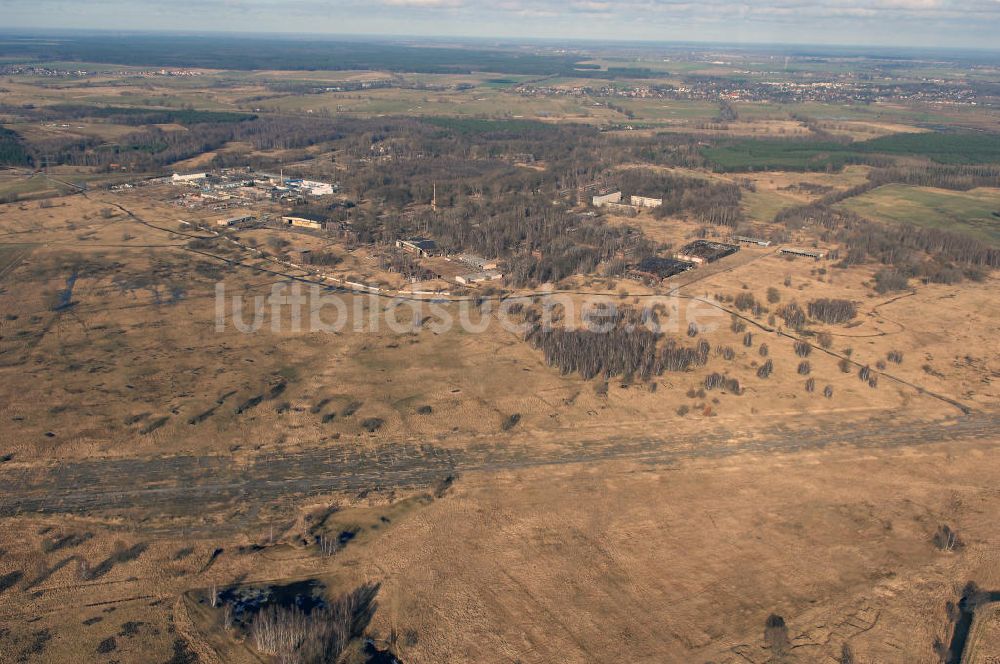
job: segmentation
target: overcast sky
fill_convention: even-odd
[[[448,36],[475,36],[797,43],[964,47],[1000,49],[1000,0],[631,0],[95,0],[0,0],[1,28],[75,28]]]

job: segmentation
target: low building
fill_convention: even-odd
[[[461,254],[455,257],[458,261],[480,271],[486,271],[498,269],[499,264],[497,259],[489,259],[470,254]]]
[[[624,216],[634,216],[638,214],[640,208],[624,203],[609,202],[602,205],[602,208]]]
[[[256,220],[256,217],[252,215],[240,215],[238,216],[232,217],[225,219],[220,219],[216,221],[217,226],[230,227],[236,226],[244,223],[248,223]]]
[[[697,264],[710,263],[714,262],[720,259],[738,252],[741,248],[737,245],[705,240],[697,240],[684,246],[678,253],[676,257],[680,260]]]
[[[797,248],[786,247],[779,249],[779,254],[809,257],[816,259],[820,259],[824,257],[825,253],[821,251],[815,250]]]
[[[438,253],[438,248],[435,241],[424,238],[412,238],[408,239],[396,240],[396,247],[417,255],[423,257],[429,257]]]
[[[663,205],[663,199],[632,195],[630,198],[630,202],[632,206],[644,208],[657,208]]]
[[[603,207],[610,203],[621,203],[622,193],[619,191],[616,192],[594,196],[592,199],[592,203],[594,207]]]
[[[764,247],[770,246],[771,242],[767,240],[745,236],[734,236],[732,239],[736,242],[744,244],[752,244]]]
[[[172,183],[176,184],[193,183],[207,179],[207,173],[197,173],[182,175],[174,173],[171,179]]]
[[[334,191],[334,185],[329,183],[320,182],[308,180],[303,180],[301,184],[301,189],[307,191],[310,195],[315,196],[333,195]]]
[[[504,275],[500,271],[494,270],[488,270],[480,272],[466,275],[461,275],[456,277],[457,282],[464,285],[469,285],[486,282],[498,280],[502,279]]]
[[[656,282],[689,270],[695,267],[693,263],[677,259],[660,257],[647,257],[629,271],[629,277],[644,281]]]
[[[287,225],[300,228],[304,228],[316,230],[322,229],[326,220],[324,217],[319,216],[306,213],[282,216],[282,221]]]

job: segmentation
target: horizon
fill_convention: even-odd
[[[518,0],[486,6],[473,0],[386,0],[365,4],[351,0],[330,4],[309,0],[281,4],[271,0],[215,0],[164,7],[146,0],[113,0],[83,6],[61,0],[11,0],[6,11],[7,31],[130,32],[326,37],[347,36],[392,39],[437,39],[631,43],[636,44],[723,44],[727,45],[876,48],[947,49],[997,52],[995,35],[1000,25],[1000,1],[979,0],[961,5],[951,0],[832,0],[802,5],[793,0],[770,0],[754,5],[726,0],[698,5],[661,0],[641,4],[594,1],[544,2],[529,7]],[[53,18],[39,22],[40,14]]]
[[[192,38],[256,39],[295,42],[344,42],[377,43],[433,47],[446,47],[450,42],[476,46],[484,50],[499,49],[521,46],[546,46],[551,48],[594,47],[651,49],[656,48],[678,49],[687,48],[708,50],[718,48],[777,53],[785,51],[796,56],[870,57],[893,59],[908,59],[921,55],[1000,55],[1000,45],[884,45],[829,42],[695,40],[689,39],[644,39],[626,40],[595,37],[516,37],[463,34],[412,34],[229,30],[200,30],[143,28],[87,28],[24,26],[0,28],[0,36],[24,39],[90,37],[105,35]]]

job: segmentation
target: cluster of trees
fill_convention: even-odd
[[[374,612],[374,597],[378,590],[377,585],[366,584],[342,596],[325,607],[306,612],[296,606],[286,607],[271,605],[258,612],[250,623],[249,632],[250,639],[258,651],[288,664],[321,664],[337,661],[352,639],[360,635],[369,622]]]
[[[655,248],[639,231],[630,227],[606,225],[600,218],[578,216],[539,197],[517,194],[502,201],[467,200],[461,207],[424,218],[423,228],[447,251],[465,251],[489,257],[505,257],[507,266],[505,277],[513,285],[525,285],[558,280],[574,274],[595,272],[603,263],[607,274],[620,274],[625,270],[627,261],[614,258],[637,260],[652,254]],[[421,231],[419,221],[410,227]]]
[[[722,374],[716,372],[706,376],[704,384],[706,390],[712,390],[718,388],[730,393],[738,395],[742,394],[742,388],[738,379],[728,377]]]
[[[811,301],[807,305],[809,316],[814,319],[825,323],[834,324],[844,323],[856,317],[857,313],[857,308],[855,304],[849,300],[839,299],[823,298]]]
[[[780,307],[777,311],[778,316],[782,318],[787,326],[796,330],[800,330],[805,327],[808,321],[805,311],[794,301]]]
[[[653,211],[659,217],[686,215],[703,222],[735,228],[744,218],[740,205],[742,192],[737,184],[700,178],[685,177],[664,173],[653,172],[645,169],[627,169],[616,174],[613,179],[616,186],[622,190],[625,197],[633,194],[663,199],[663,204]]]
[[[1000,166],[991,164],[961,165],[898,165],[885,168],[873,169],[868,176],[869,184],[874,187],[888,184],[905,184],[964,191],[979,187],[1000,187]]]
[[[20,136],[15,132],[0,125],[0,165],[15,166],[28,166],[31,162],[31,157],[28,151],[25,147]]]
[[[599,332],[583,329],[567,329],[533,325],[526,336],[527,341],[543,352],[548,365],[558,367],[563,374],[578,373],[584,378],[623,376],[647,380],[666,371],[684,371],[707,364],[711,347],[707,341],[701,341],[694,347],[682,346],[672,339],[663,340],[663,334],[626,322],[632,319],[632,313],[619,318],[608,331]]]
[[[90,118],[100,119],[116,124],[136,126],[173,123],[187,125],[210,123],[234,123],[257,119],[256,114],[228,111],[211,111],[189,108],[173,109],[134,107],[118,107],[108,106],[100,107],[75,104],[60,104],[32,109],[35,117],[40,120],[76,120]],[[17,111],[21,109],[6,107],[10,110]]]
[[[217,150],[233,142],[247,143],[257,150],[287,149],[301,149],[320,142],[332,141],[343,136],[342,130],[334,121],[321,118],[265,118],[250,114],[139,108],[130,109],[69,106],[60,111],[46,111],[18,108],[19,115],[35,120],[47,113],[75,117],[97,117],[122,124],[138,126],[136,131],[120,137],[113,144],[95,137],[56,137],[34,140],[29,145],[19,141],[20,148],[35,164],[40,163],[41,155],[51,156],[54,164],[108,168],[113,164],[135,171],[156,172],[176,162]],[[166,131],[151,124],[172,121],[187,124],[187,131]],[[12,152],[7,156],[25,162],[25,155]],[[235,160],[240,165],[246,165],[247,159],[244,154]],[[221,156],[215,166],[230,165]],[[271,163],[267,160],[259,160],[254,163],[265,167]],[[0,135],[0,161],[5,142]]]
[[[841,244],[845,249],[837,254],[842,267],[874,261],[893,268],[910,276],[938,283],[954,283],[966,278],[982,279],[981,268],[1000,268],[1000,249],[970,236],[942,229],[898,224],[883,224],[870,221],[854,213],[817,203],[805,206],[785,209],[776,215],[776,221],[792,228],[800,228],[812,224],[820,226],[822,240]]]

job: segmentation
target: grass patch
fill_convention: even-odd
[[[910,224],[959,232],[996,244],[1000,244],[1000,190],[983,188],[962,192],[907,185],[893,184],[883,186],[860,196],[841,202],[836,206],[876,220]]]
[[[717,170],[726,171],[761,170],[839,170],[849,164],[870,163],[876,155],[924,157],[941,164],[977,164],[1000,163],[1000,135],[980,133],[943,133],[907,133],[890,135],[858,143],[802,141],[748,140],[728,142],[705,148],[703,154]]]

